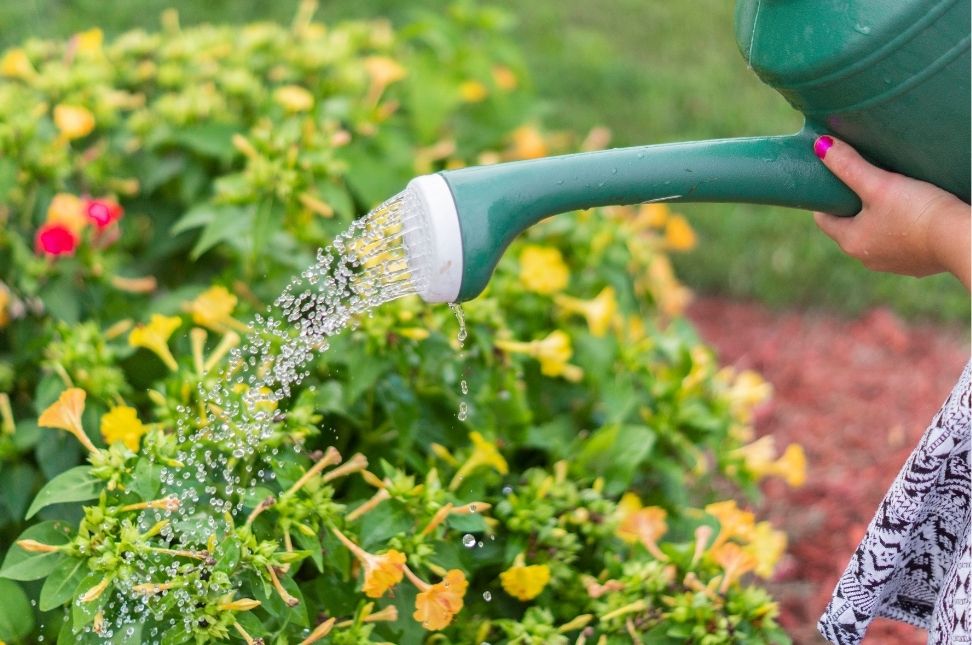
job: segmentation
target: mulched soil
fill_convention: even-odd
[[[774,387],[774,400],[757,414],[757,434],[774,434],[780,450],[792,441],[804,445],[808,460],[807,484],[795,490],[776,478],[763,482],[765,498],[756,510],[790,535],[790,548],[769,588],[781,602],[781,621],[799,645],[825,643],[814,627],[847,563],[887,489],[957,379],[969,357],[969,330],[907,324],[882,308],[852,321],[818,312],[772,312],[759,305],[712,298],[698,298],[688,312],[703,338],[718,351],[721,363],[758,370]],[[927,642],[924,630],[880,618],[871,625],[864,642],[872,645],[891,643],[907,645]]]

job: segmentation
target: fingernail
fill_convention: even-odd
[[[814,143],[813,148],[814,152],[818,158],[823,159],[828,151],[834,143],[833,137],[824,135],[817,138]]]

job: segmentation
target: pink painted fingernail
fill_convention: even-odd
[[[818,158],[823,159],[828,151],[834,143],[833,137],[824,135],[817,138],[814,143],[813,148],[814,152]]]

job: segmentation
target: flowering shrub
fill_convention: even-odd
[[[774,621],[775,603],[752,577],[768,578],[786,545],[783,534],[731,501],[715,501],[713,484],[730,481],[751,492],[759,477],[780,476],[800,485],[803,453],[794,445],[780,455],[770,436],[753,441],[752,413],[770,392],[758,375],[722,369],[679,315],[688,297],[666,257],[695,243],[689,224],[663,205],[605,209],[558,217],[531,230],[511,247],[484,295],[463,307],[469,335],[460,341],[453,312],[406,298],[381,307],[333,342],[286,401],[266,404],[273,431],[241,456],[214,439],[189,446],[179,418],[201,430],[208,421],[204,392],[214,384],[253,316],[349,222],[417,174],[469,163],[540,156],[557,148],[537,127],[520,125],[530,103],[500,13],[460,3],[445,16],[427,15],[397,35],[383,22],[323,25],[305,2],[291,26],[180,27],[175,13],[165,14],[161,33],[130,32],[108,43],[96,28],[62,43],[33,40],[0,56],[0,527],[0,640],[76,642],[417,643],[787,642]],[[198,498],[214,500],[188,519],[177,514],[179,498],[162,494],[162,483],[178,479]],[[227,473],[189,473],[179,456],[194,451],[221,458]]]

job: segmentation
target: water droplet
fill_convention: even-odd
[[[511,495],[514,491],[513,487],[509,486],[504,486],[502,489],[502,493],[505,495]]]
[[[465,534],[462,538],[462,544],[467,548],[472,548],[476,546],[477,540],[473,535],[469,534]]]
[[[492,596],[491,592],[487,590],[483,592],[482,596],[483,598],[486,602],[490,602],[492,598]]]

